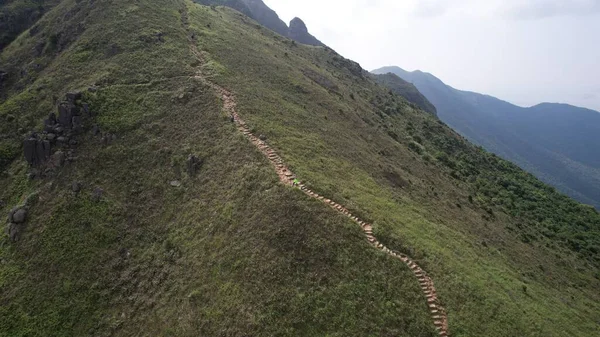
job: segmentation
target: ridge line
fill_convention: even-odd
[[[435,329],[440,337],[449,337],[447,314],[438,297],[433,281],[420,266],[408,256],[390,249],[380,243],[374,235],[372,225],[355,216],[346,208],[332,200],[317,194],[301,183],[295,184],[296,176],[285,164],[281,157],[264,141],[254,135],[248,126],[238,114],[236,108],[237,104],[234,95],[229,91],[206,78],[199,69],[194,77],[209,86],[219,94],[223,102],[223,111],[232,117],[237,128],[269,161],[274,167],[281,182],[285,185],[297,187],[305,194],[328,205],[337,212],[342,214],[361,226],[368,242],[374,247],[392,257],[400,260],[409,267],[417,279],[425,298]],[[187,7],[184,3],[185,8],[180,11],[183,26],[187,30],[192,54],[204,65],[204,58],[196,46],[194,36],[190,32],[187,15]]]
[[[254,135],[246,123],[240,117],[235,108],[237,104],[232,93],[214,83],[202,78],[212,89],[218,92],[223,101],[223,111],[234,117],[232,118],[237,127],[238,131],[245,135],[248,140],[255,145],[258,149],[269,161],[274,167],[281,182],[285,185],[299,188],[303,193],[312,198],[320,201],[328,205],[333,209],[349,218],[354,222],[360,225],[368,242],[374,247],[392,257],[400,260],[408,266],[416,277],[423,293],[434,325],[440,337],[448,337],[448,320],[446,312],[440,302],[433,281],[420,266],[416,263],[408,256],[390,249],[378,241],[374,235],[372,225],[353,215],[348,209],[332,200],[318,194],[301,183],[293,184],[297,177],[285,164],[281,157],[264,141]]]

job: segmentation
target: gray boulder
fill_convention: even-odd
[[[55,167],[62,167],[64,164],[66,157],[63,151],[58,151],[53,155],[52,156],[52,162]]]
[[[70,92],[66,94],[66,98],[69,103],[73,103],[73,105],[76,101],[81,99],[82,97],[82,93],[80,92]]]
[[[190,154],[187,160],[186,165],[188,175],[193,176],[195,175],[202,164],[202,160],[196,156],[191,154]]]
[[[25,222],[26,220],[27,215],[27,211],[23,208],[19,208],[19,209],[15,211],[12,215],[11,221],[17,224],[21,224]]]
[[[19,239],[21,232],[22,226],[19,225],[14,223],[9,223],[6,230],[8,235],[11,242],[15,242]]]
[[[61,102],[58,106],[58,121],[63,127],[70,128],[71,126],[72,120],[71,107],[69,103],[67,102]]]
[[[96,187],[92,193],[92,201],[97,202],[99,202],[102,198],[104,190],[99,187]]]

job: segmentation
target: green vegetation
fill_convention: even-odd
[[[600,116],[598,112],[565,104],[545,103],[527,108],[520,107],[487,95],[453,89],[431,74],[419,71],[409,72],[397,67],[385,67],[373,71],[377,77],[386,76],[392,79],[394,74],[414,84],[437,108],[439,118],[468,139],[503,158],[507,159],[569,196],[583,203],[595,206],[600,211],[600,158],[595,151],[600,145]],[[380,81],[394,91],[396,86],[395,81]]]
[[[434,105],[429,102],[425,96],[422,95],[414,85],[404,80],[392,73],[372,75],[375,81],[383,86],[388,88],[395,94],[404,97],[409,102],[413,103],[419,108],[435,115],[437,111]]]
[[[332,197],[366,219],[374,221],[376,234],[389,246],[404,250],[417,258],[433,276],[450,313],[451,333],[461,336],[494,336],[563,335],[586,336],[595,334],[598,328],[598,254],[594,253],[600,224],[600,218],[595,212],[564,197],[516,167],[471,145],[434,117],[406,104],[403,99],[378,86],[353,63],[328,50],[290,44],[290,40],[274,38],[268,32],[249,28],[237,13],[223,9],[218,12],[198,8],[193,14],[194,22],[213,21],[210,28],[198,25],[194,28],[208,57],[218,60],[228,71],[215,79],[236,93],[240,112],[257,132],[265,135],[297,174],[319,193]],[[335,83],[335,91],[323,86],[306,75],[313,71]],[[584,249],[577,251],[569,241],[575,238]],[[547,235],[543,228],[555,228],[560,235]],[[573,225],[572,220],[580,221],[581,225]],[[217,20],[220,14],[227,20]]]
[[[38,22],[40,34],[23,34],[0,53],[0,59],[13,77],[0,104],[4,166],[0,181],[0,211],[4,214],[35,191],[40,198],[30,213],[24,234],[18,242],[0,241],[0,335],[15,336],[412,336],[435,336],[419,286],[406,266],[369,247],[357,225],[300,192],[281,185],[267,160],[242,136],[221,112],[220,101],[209,87],[193,77],[199,69],[235,94],[239,112],[258,134],[263,134],[310,189],[333,198],[375,225],[376,235],[388,246],[410,254],[432,275],[449,315],[452,336],[591,336],[597,334],[600,308],[598,261],[598,214],[562,196],[510,164],[473,147],[429,113],[421,111],[379,85],[356,64],[327,49],[303,46],[258,26],[239,13],[224,7],[209,8],[186,1],[155,0],[96,2],[64,0]],[[41,127],[42,120],[53,107],[53,96],[94,85],[98,90],[85,93],[102,131],[116,134],[118,139],[107,145],[87,131],[77,148],[77,160],[47,179],[28,180],[25,161],[14,157],[25,132]],[[190,153],[204,160],[196,176],[187,175],[184,162]],[[57,35],[56,47],[37,55],[34,46]],[[191,53],[188,36],[193,36],[204,57],[203,64]],[[101,201],[91,201],[96,186],[104,190]],[[76,194],[70,189],[74,180],[83,183],[82,191]],[[22,77],[14,75],[32,64],[40,65]],[[63,19],[66,12],[74,13],[72,19]]]
[[[13,41],[19,34],[32,26],[36,21],[40,19],[42,15],[56,4],[59,0],[7,0],[0,3],[0,51]],[[36,34],[35,29],[30,34]]]
[[[52,96],[96,85],[96,92],[86,92],[84,99],[98,115],[96,121],[103,132],[115,133],[118,139],[105,146],[88,131],[77,148],[77,160],[61,169],[54,177],[41,180],[27,180],[25,163],[19,158],[8,165],[0,181],[0,200],[6,202],[0,211],[4,214],[36,190],[40,199],[31,212],[23,238],[14,244],[4,237],[0,243],[0,336],[121,335],[193,336],[202,335],[308,336],[321,335],[339,336],[390,335],[435,336],[425,303],[412,273],[403,265],[372,249],[352,222],[298,192],[280,185],[270,165],[221,113],[216,94],[193,77],[200,65],[190,51],[181,17],[183,2],[151,1],[84,4],[64,0],[56,12],[52,11],[40,24],[42,31],[70,31],[69,21],[63,26],[62,13],[80,7],[79,14],[87,16],[86,27],[62,52],[45,55],[44,69],[10,86],[10,97],[0,105],[1,112],[19,117],[7,131],[15,134],[6,143],[20,145],[21,137],[14,127],[32,131],[52,108]],[[16,68],[30,62],[30,37],[25,35],[3,52],[2,57]],[[195,178],[185,174],[185,160],[191,152],[201,157],[204,163]],[[213,59],[204,69],[215,74],[229,71]],[[97,186],[104,190],[101,202],[92,202],[91,193]],[[80,181],[84,187],[78,195],[70,190],[72,182]],[[162,31],[165,41],[147,39]],[[169,185],[174,179],[183,183],[178,189]]]

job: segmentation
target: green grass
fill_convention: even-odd
[[[64,0],[38,22],[39,34],[22,34],[0,54],[0,59],[12,75],[27,67],[27,75],[12,77],[0,102],[2,172],[0,190],[3,214],[35,192],[39,195],[20,242],[0,241],[0,335],[18,336],[435,336],[420,288],[409,268],[370,247],[356,224],[300,192],[280,185],[270,163],[229,123],[214,92],[192,77],[199,68],[211,79],[235,92],[239,112],[258,134],[263,134],[289,165],[312,189],[341,203],[365,220],[373,222],[377,236],[389,247],[410,254],[431,274],[449,315],[452,336],[591,336],[598,333],[599,283],[597,244],[598,214],[563,197],[520,170],[466,143],[431,115],[417,109],[376,84],[353,64],[330,50],[294,44],[229,9],[200,6],[183,0],[155,0],[95,2]],[[76,160],[45,180],[30,180],[19,150],[24,132],[40,128],[44,117],[54,109],[53,96],[92,86],[99,89],[84,96],[98,116],[93,122],[118,138],[107,146],[88,132],[80,138]],[[189,26],[206,61],[201,65],[191,52],[182,13],[187,13]],[[204,160],[195,177],[186,175],[185,161],[192,152]],[[97,186],[105,190],[101,202],[91,202],[91,193]],[[70,190],[74,181],[81,182],[84,190],[76,195]],[[48,43],[41,54],[31,52],[41,42]],[[171,187],[172,180],[180,180],[182,187]]]
[[[211,26],[196,25],[196,34],[203,37],[199,46],[229,70],[216,80],[236,93],[240,112],[258,134],[264,134],[297,174],[316,191],[333,198],[375,224],[376,233],[389,247],[397,247],[417,257],[434,278],[450,314],[451,333],[461,336],[515,336],[556,335],[590,336],[598,332],[598,244],[600,219],[596,212],[561,195],[516,167],[469,144],[433,117],[415,109],[376,85],[367,76],[357,77],[354,65],[329,50],[293,45],[287,40],[275,37],[268,31],[251,27],[236,13],[223,8],[216,12],[203,7],[193,11],[194,22],[211,22]],[[304,75],[306,68],[336,81],[337,92],[330,92]],[[400,177],[406,186],[388,178],[390,174]]]
[[[179,13],[184,2],[158,1],[91,3],[65,0],[38,23],[46,37],[68,31],[85,17],[85,25],[61,51],[51,50],[39,57],[29,53],[41,35],[22,35],[1,54],[12,70],[33,62],[39,62],[42,68],[10,84],[6,100],[0,102],[1,115],[17,114],[19,124],[8,127],[7,149],[21,144],[21,134],[13,132],[17,126],[27,131],[41,127],[43,117],[53,109],[53,96],[61,96],[67,91],[97,86],[97,92],[86,92],[84,98],[99,116],[86,124],[87,130],[76,151],[77,160],[45,180],[27,180],[27,167],[21,158],[10,159],[0,179],[0,199],[6,203],[0,211],[4,213],[35,191],[40,199],[31,210],[23,237],[16,243],[0,241],[0,335],[17,336],[201,336],[315,336],[379,336],[383,335],[434,336],[434,331],[419,286],[411,272],[402,264],[371,248],[355,224],[301,193],[280,185],[268,161],[241,135],[221,112],[220,103],[214,92],[191,77],[200,65],[191,54]],[[192,152],[205,161],[196,177],[185,174],[185,159]],[[116,134],[118,139],[105,146],[89,130],[93,121],[102,131]],[[231,71],[216,58],[207,62],[203,69],[214,77]],[[105,190],[101,202],[93,202],[90,196],[97,186]],[[80,7],[75,19],[64,22],[61,14]],[[157,29],[164,33],[164,42],[151,41]],[[73,194],[71,183],[82,182],[82,193]],[[181,180],[181,188],[169,186],[171,180]],[[106,50],[112,43],[119,47]]]

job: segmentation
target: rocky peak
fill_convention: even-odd
[[[288,37],[300,43],[317,46],[326,46],[309,33],[306,25],[301,19],[296,17],[291,21],[289,26],[279,18],[276,12],[270,8],[261,0],[193,0],[204,5],[221,5],[229,7],[242,13],[255,20],[262,25],[283,36]]]
[[[299,34],[308,34],[308,30],[305,23],[300,19],[300,18],[296,17],[295,18],[291,20],[289,27],[290,31],[290,34],[294,33]]]
[[[289,32],[288,36],[292,39],[301,43],[310,45],[319,46],[325,46],[325,45],[309,33],[306,25],[300,18],[296,17],[290,23]]]

